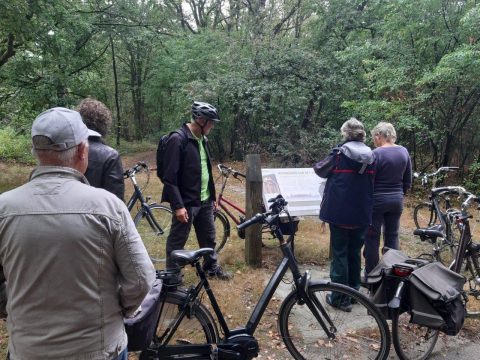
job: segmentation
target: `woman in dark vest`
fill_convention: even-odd
[[[362,123],[355,118],[351,118],[342,125],[341,132],[344,142],[333,149],[327,157],[315,165],[314,169],[316,174],[327,179],[320,210],[320,219],[329,224],[332,255],[332,261],[330,267],[330,277],[333,282],[340,283],[356,289],[360,288],[361,258],[361,249],[364,244],[365,235],[372,219],[373,193],[375,170],[375,157],[371,149],[364,144],[366,134]],[[330,305],[347,312],[352,310],[351,298],[343,298],[339,294],[333,293],[327,296],[327,301]]]

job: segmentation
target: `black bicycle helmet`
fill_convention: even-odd
[[[212,121],[219,122],[220,120],[217,109],[213,106],[207,103],[203,102],[199,102],[195,101],[192,106],[192,117],[195,119],[200,118],[204,118]]]

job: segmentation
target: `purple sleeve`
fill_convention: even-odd
[[[407,163],[405,171],[403,177],[403,192],[405,195],[410,188],[411,188],[412,182],[412,171],[411,160],[407,149],[405,149],[405,151],[407,159]]]

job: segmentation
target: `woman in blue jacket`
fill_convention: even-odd
[[[351,118],[342,125],[341,132],[344,142],[333,149],[327,157],[315,165],[314,169],[316,174],[327,179],[320,211],[320,219],[329,224],[332,255],[332,260],[330,268],[330,277],[333,282],[340,283],[356,289],[360,288],[361,258],[361,249],[364,244],[366,231],[372,220],[373,192],[375,169],[375,156],[371,149],[364,144],[366,134],[362,123],[355,118]],[[344,298],[338,294],[333,293],[326,297],[329,304],[349,313],[352,309],[350,298]]]

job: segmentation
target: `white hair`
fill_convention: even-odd
[[[340,130],[344,141],[355,141],[364,142],[366,135],[363,124],[358,120],[353,117],[348,120],[342,125]]]
[[[385,122],[379,122],[371,131],[372,138],[373,137],[378,136],[384,138],[387,142],[394,143],[396,143],[395,142],[397,138],[396,132],[394,127],[391,123]]]
[[[78,149],[80,145],[87,146],[88,148],[88,140],[86,139],[77,145],[69,149],[63,151],[47,150],[35,149],[35,146],[32,147],[32,153],[38,161],[40,165],[52,165],[66,167],[73,167],[75,164],[75,157],[77,153]],[[52,142],[48,137],[37,135],[32,139],[33,145],[47,144]]]

